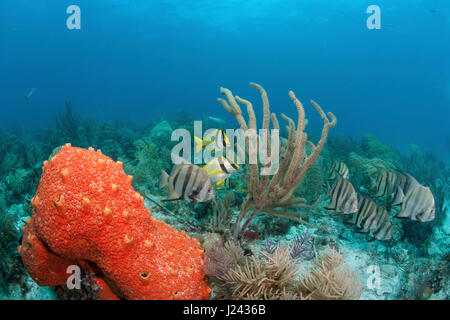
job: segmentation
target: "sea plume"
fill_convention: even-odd
[[[349,269],[348,265],[344,262],[344,256],[334,249],[328,249],[315,263],[314,268],[301,279],[299,283],[299,290],[308,296],[315,300],[340,300],[359,299],[362,293],[362,286],[356,273]]]

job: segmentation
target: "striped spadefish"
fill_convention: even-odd
[[[169,195],[171,199],[178,196],[181,199],[192,199],[193,194],[195,196],[202,194],[206,196],[206,193],[211,183],[210,179],[206,171],[200,167],[190,164],[182,164],[174,167],[169,178],[169,182],[173,187],[175,194]],[[205,199],[201,198],[199,195],[200,199]]]
[[[345,179],[340,176],[338,176],[335,183],[330,191],[331,201],[325,209],[330,210],[334,210],[338,212],[345,213],[351,213],[352,204],[357,203],[357,199],[355,190],[349,180]]]

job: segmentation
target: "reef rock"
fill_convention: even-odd
[[[168,143],[171,139],[171,135],[173,130],[171,126],[168,121],[164,120],[157,124],[151,131],[150,135],[152,140],[156,142],[163,142]]]

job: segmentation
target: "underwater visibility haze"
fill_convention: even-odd
[[[450,3],[445,0],[376,1],[176,0],[94,0],[58,1],[2,0],[0,10],[0,300],[81,299],[185,299],[330,300],[339,299],[398,300],[448,300],[450,295],[449,205],[450,189]]]

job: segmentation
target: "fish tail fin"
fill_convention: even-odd
[[[194,136],[195,150],[195,152],[197,152],[201,151],[203,144],[203,140],[196,136]]]
[[[214,159],[212,160],[203,166],[202,168],[209,173],[211,170],[211,166],[213,165],[213,161]]]
[[[224,187],[224,183],[226,179],[227,178],[222,178],[224,179],[219,179],[221,180],[217,181],[216,186],[218,189],[222,189]]]
[[[163,188],[164,187],[168,184],[169,176],[165,171],[161,171],[160,177],[159,180],[159,188]]]

